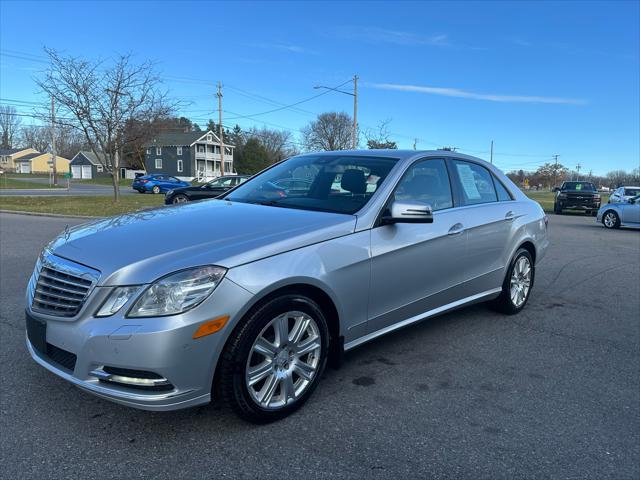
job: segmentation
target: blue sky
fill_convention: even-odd
[[[170,93],[184,102],[183,113],[201,123],[217,115],[214,92],[217,80],[224,82],[225,122],[288,129],[298,136],[300,129],[322,111],[341,110],[352,113],[352,98],[335,92],[267,115],[251,116],[319,94],[313,85],[339,85],[357,73],[360,78],[359,118],[362,130],[375,128],[381,121],[390,119],[389,130],[402,148],[411,148],[416,137],[419,150],[452,145],[467,153],[487,158],[491,139],[495,141],[495,164],[504,169],[534,169],[557,153],[566,166],[600,174],[617,168],[632,169],[640,165],[640,75],[639,70],[640,2],[432,2],[211,3],[203,2],[1,2],[0,7],[0,98],[30,102],[42,100],[33,79],[44,68],[42,47],[48,46],[72,55],[107,59],[118,53],[132,53],[139,61],[154,59]],[[22,105],[18,110],[29,113],[30,108]]]

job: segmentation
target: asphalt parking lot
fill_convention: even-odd
[[[551,248],[539,268],[529,305],[518,317],[501,316],[480,305],[441,316],[387,336],[348,353],[343,368],[328,371],[313,397],[300,412],[280,422],[265,426],[248,425],[217,405],[170,413],[143,412],[106,402],[83,392],[48,373],[30,359],[24,344],[23,296],[38,250],[67,224],[80,223],[70,219],[0,214],[1,275],[0,330],[0,472],[3,478],[329,478],[547,478],[640,479],[640,232],[631,230],[607,231],[590,217],[550,215]]]

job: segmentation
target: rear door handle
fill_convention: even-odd
[[[464,232],[464,226],[460,223],[455,223],[449,230],[447,234],[451,236],[458,235]]]
[[[515,213],[513,211],[509,211],[505,216],[505,221],[513,221],[516,217]]]

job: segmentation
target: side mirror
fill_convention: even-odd
[[[389,214],[382,217],[382,224],[408,223],[433,223],[433,217],[431,205],[425,203],[393,201],[388,209]]]
[[[554,187],[553,191],[555,192],[559,192],[561,190],[560,187]]]

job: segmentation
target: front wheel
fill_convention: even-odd
[[[492,305],[496,310],[510,315],[518,313],[524,308],[528,300],[534,280],[535,268],[532,257],[528,250],[520,248],[516,253],[510,265],[503,283],[502,290],[499,297],[492,301]]]
[[[313,300],[300,295],[289,294],[271,300],[258,309],[242,322],[231,335],[223,353],[217,376],[217,389],[223,398],[242,418],[255,423],[266,423],[280,419],[292,413],[303,405],[315,389],[326,366],[329,338],[327,322],[321,309]]]
[[[172,203],[175,204],[185,203],[188,202],[188,198],[183,194],[178,194],[172,199]]]
[[[611,210],[605,213],[603,217],[602,222],[605,227],[609,229],[614,229],[619,228],[620,224],[619,218],[615,211]]]
[[[160,192],[160,187],[156,185],[157,186],[153,186],[152,191],[153,194],[159,194]]]

